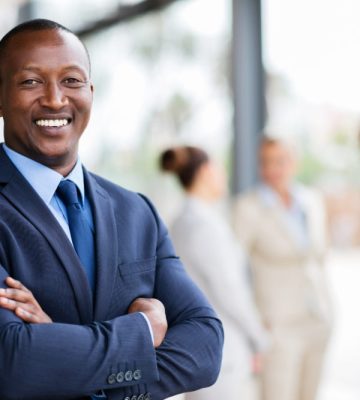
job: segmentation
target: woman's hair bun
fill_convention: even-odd
[[[182,170],[187,163],[188,156],[187,153],[186,148],[182,147],[175,148],[171,148],[163,152],[160,158],[160,166],[163,171],[171,172],[177,174]]]
[[[189,188],[192,184],[201,166],[209,161],[209,157],[205,151],[199,148],[191,146],[182,146],[171,148],[163,152],[160,156],[160,166],[163,171],[174,173],[180,181],[181,185],[185,188]]]

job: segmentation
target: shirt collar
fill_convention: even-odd
[[[50,203],[61,180],[68,179],[76,184],[81,194],[82,202],[84,202],[84,177],[81,163],[79,158],[69,175],[63,178],[63,176],[54,170],[23,155],[11,149],[4,143],[3,148],[5,152],[15,166],[41,198],[46,204],[50,204]]]
[[[267,185],[266,184],[262,184],[258,187],[258,191],[262,200],[266,206],[268,206],[272,207],[278,205],[279,201],[279,199],[277,195],[273,189]]]
[[[278,194],[268,185],[264,183],[258,186],[258,191],[262,200],[267,206],[272,207],[276,206],[281,205],[281,202]],[[291,209],[296,208],[302,208],[301,203],[302,205],[301,192],[300,188],[297,184],[293,184],[290,189],[291,199]]]

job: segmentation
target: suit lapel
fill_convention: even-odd
[[[0,189],[2,195],[28,220],[39,230],[46,239],[57,255],[66,272],[72,287],[76,299],[81,321],[84,323],[88,323],[92,321],[92,299],[91,290],[84,270],[71,244],[63,230],[47,206],[41,199],[22,175],[18,171],[11,162],[1,147],[0,152],[0,183],[6,184]]]
[[[97,182],[93,176],[84,169],[85,185],[91,204],[94,218],[96,237],[96,264],[97,268],[94,316],[94,320],[101,320],[105,319],[108,311],[111,300],[111,295],[115,279],[115,275],[117,271],[118,255],[118,234],[115,222],[114,210],[108,194]]]

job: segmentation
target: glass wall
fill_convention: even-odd
[[[226,157],[231,139],[231,120],[232,112],[228,84],[228,57],[230,36],[230,10],[222,0],[210,1],[197,0],[193,1],[180,1],[165,10],[107,30],[86,40],[93,60],[93,78],[96,90],[93,118],[83,143],[83,157],[93,169],[130,188],[144,192],[151,196],[166,216],[174,212],[174,207],[168,210],[167,205],[174,202],[163,200],[174,193],[176,186],[173,180],[159,175],[158,158],[160,151],[168,146],[181,143],[197,144],[205,147],[211,152],[222,158]]]
[[[332,242],[338,246],[349,246],[360,243],[360,212],[359,189],[360,178],[359,161],[359,115],[360,93],[358,89],[360,57],[357,47],[360,39],[360,27],[357,20],[360,4],[355,0],[333,1],[320,0],[315,2],[309,0],[292,2],[281,0],[266,0],[264,4],[264,56],[268,78],[267,96],[268,112],[268,130],[282,136],[290,137],[298,145],[301,156],[301,166],[300,177],[304,182],[320,186],[326,192],[330,213]]]

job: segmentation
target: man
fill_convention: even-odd
[[[221,324],[205,298],[188,277],[174,251],[166,230],[153,207],[143,196],[129,192],[87,171],[78,160],[78,142],[89,120],[93,95],[88,54],[79,39],[63,26],[48,20],[33,20],[14,28],[0,41],[0,115],[4,118],[4,143],[0,149],[0,281],[2,287],[0,298],[0,399],[67,399],[100,398],[128,400],[163,399],[171,395],[211,385],[216,380],[220,366],[223,337]]]
[[[269,329],[271,337],[271,347],[265,359],[262,400],[315,400],[322,369],[323,360],[330,332],[331,318],[330,305],[324,268],[326,248],[326,217],[323,202],[318,193],[294,182],[296,163],[294,152],[287,144],[278,139],[264,138],[260,148],[260,170],[262,182],[258,187],[241,196],[236,200],[235,225],[238,237],[248,253],[253,273],[255,294],[258,306],[265,325]]]

